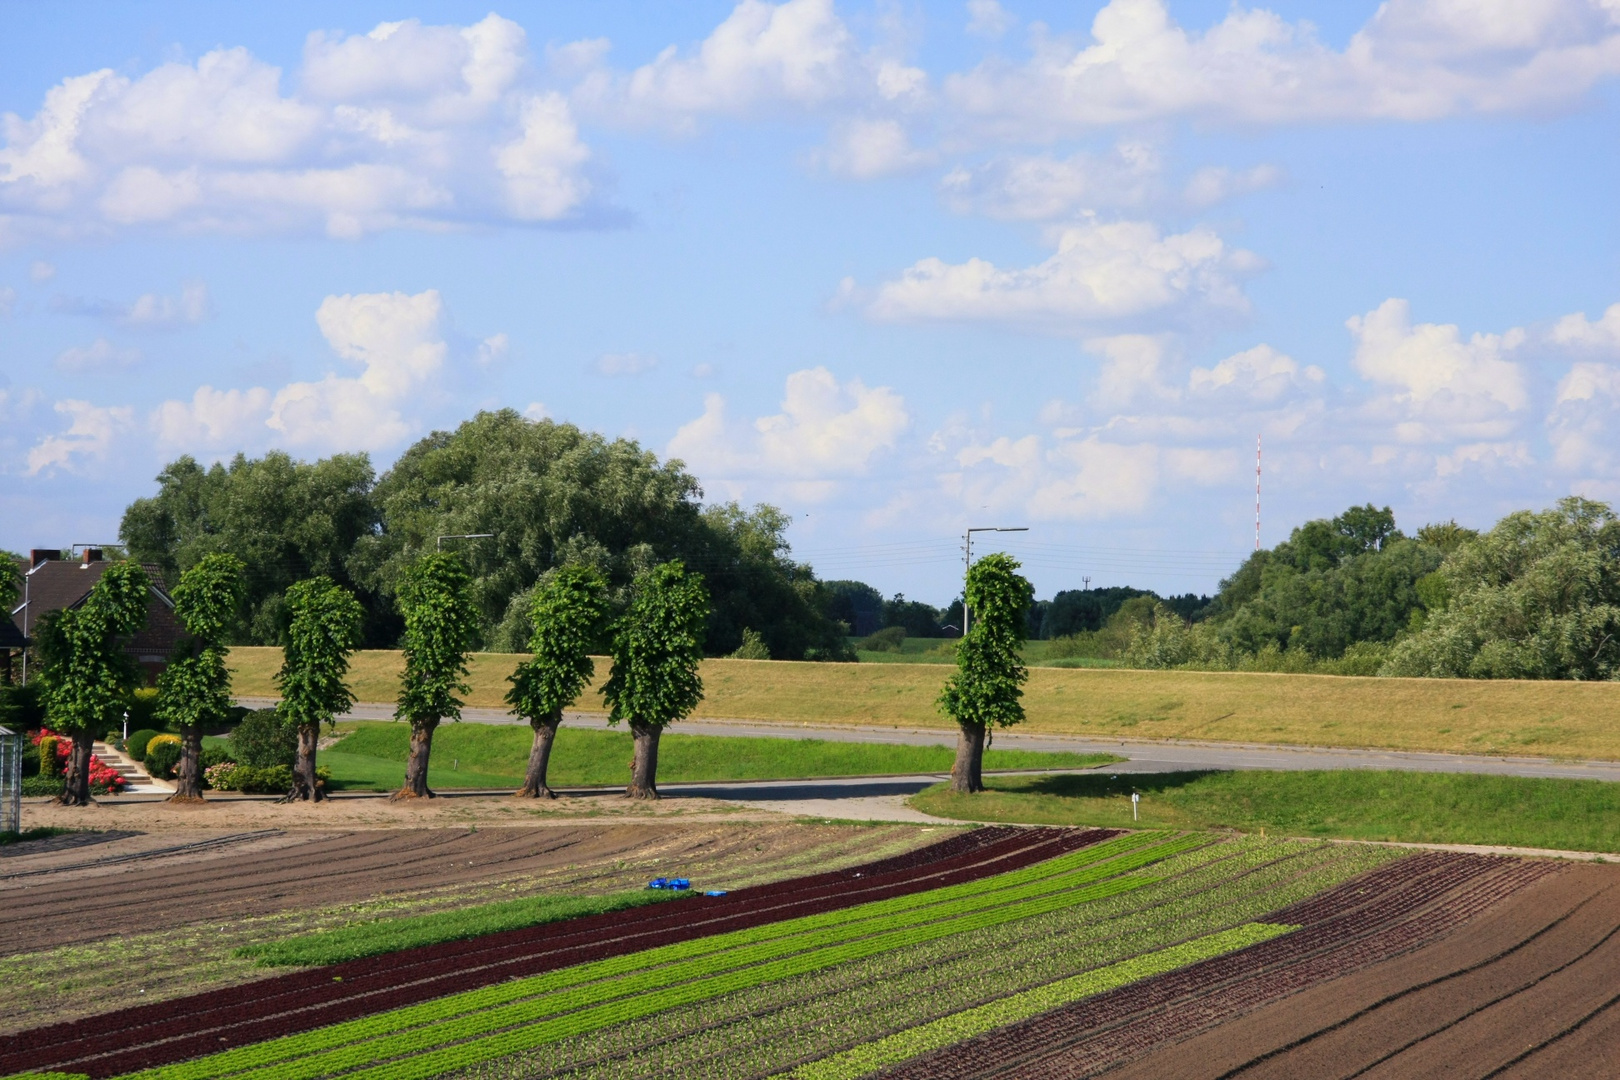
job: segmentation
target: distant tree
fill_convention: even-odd
[[[567,566],[541,579],[533,593],[530,606],[532,659],[521,664],[508,680],[512,685],[505,698],[515,714],[528,720],[534,736],[523,785],[515,796],[555,798],[547,783],[548,758],[565,709],[574,702],[595,674],[591,651],[599,641],[608,611],[606,581],[593,567]]]
[[[64,805],[87,805],[90,797],[89,768],[93,742],[120,722],[129,693],[139,684],[139,669],[119,641],[145,627],[151,582],[147,574],[135,562],[119,561],[107,568],[79,606],[57,612],[49,631],[54,640],[47,651],[55,654],[47,672],[47,705],[49,726],[73,738],[64,794],[57,800]]]
[[[1431,523],[1420,528],[1414,536],[1418,541],[1436,547],[1445,555],[1449,555],[1464,543],[1478,538],[1481,534],[1476,530],[1458,525],[1454,518],[1445,522]]]
[[[1397,644],[1380,674],[1440,677],[1613,680],[1620,677],[1620,518],[1605,504],[1571,496],[1544,512],[1519,511],[1504,518],[1487,533],[1456,546],[1434,577],[1423,584],[1431,608],[1419,632]]]
[[[201,742],[204,729],[221,725],[227,720],[233,704],[225,638],[236,621],[244,597],[243,564],[233,555],[214,553],[205,556],[182,575],[172,594],[176,613],[187,634],[158,678],[157,718],[181,731],[181,754],[176,771],[177,788],[170,801],[198,801],[202,800]]]
[[[284,594],[295,581],[326,575],[343,587],[358,588],[350,570],[360,541],[374,535],[382,522],[372,495],[375,475],[365,454],[339,454],[313,462],[297,461],[279,450],[255,460],[239,454],[228,463],[205,468],[188,455],[173,461],[157,476],[158,494],[132,502],[123,515],[119,535],[129,546],[132,558],[157,564],[172,580],[210,552],[233,554],[245,563],[246,602],[243,619],[230,628],[228,641],[240,644],[281,645],[287,622]],[[398,631],[397,624],[380,597],[364,594],[373,645],[389,647]]]
[[[452,553],[429,553],[404,571],[397,592],[398,608],[405,624],[402,644],[405,666],[395,717],[408,721],[412,729],[405,781],[395,798],[432,797],[427,782],[432,736],[442,719],[460,720],[461,696],[470,689],[462,680],[468,670],[468,654],[478,639],[478,614],[471,595],[471,579],[461,559]]]
[[[900,592],[885,602],[883,614],[884,627],[903,627],[909,637],[926,638],[937,638],[941,636],[941,611],[921,601],[909,600]]]
[[[956,648],[957,670],[947,681],[938,701],[942,710],[959,724],[960,733],[950,788],[965,793],[983,791],[982,766],[987,732],[1023,721],[1022,686],[1029,675],[1018,653],[1026,637],[1027,610],[1033,599],[1032,585],[1018,572],[1019,562],[1001,552],[982,558],[968,570],[964,594],[973,624]]]
[[[1127,601],[1138,596],[1153,596],[1149,591],[1121,586],[1059,591],[1044,607],[1039,637],[1049,639],[1100,630],[1114,613]]]
[[[23,568],[27,561],[15,553],[0,549],[0,617],[8,617],[22,596]],[[0,686],[8,686],[13,682],[11,655],[10,651],[0,651]]]
[[[655,799],[658,746],[662,729],[688,715],[704,695],[698,667],[703,655],[704,630],[709,614],[709,602],[702,581],[676,560],[659,565],[637,579],[629,609],[619,621],[613,638],[613,669],[601,692],[610,708],[609,724],[627,721],[634,740],[632,778],[626,793],[631,798]]]
[[[282,698],[277,710],[279,722],[298,733],[292,785],[284,801],[318,801],[325,797],[315,771],[321,726],[335,727],[335,717],[351,708],[354,698],[346,680],[351,655],[361,644],[364,612],[353,594],[323,576],[294,583],[286,592],[286,606],[290,617],[281,667],[276,677]]]
[[[884,599],[878,590],[862,582],[851,580],[832,580],[824,583],[828,599],[826,610],[829,617],[847,626],[846,633],[861,636],[881,627]]]

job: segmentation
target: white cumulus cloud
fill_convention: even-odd
[[[73,471],[87,462],[104,458],[115,438],[133,426],[133,409],[129,407],[97,407],[86,401],[67,398],[54,404],[55,411],[69,420],[69,426],[64,432],[41,439],[27,454],[26,467],[29,475],[37,475],[43,471],[58,469]]]
[[[556,93],[535,93],[525,81],[527,46],[522,26],[492,14],[472,26],[426,26],[414,20],[381,24],[366,35],[313,33],[306,44],[302,68],[290,79],[242,47],[214,49],[191,63],[169,62],[134,78],[106,70],[70,77],[49,91],[34,117],[0,116],[0,217],[12,232],[76,236],[138,226],[196,231],[321,231],[343,239],[391,227],[442,228],[479,220],[565,221],[588,212],[595,187],[587,175],[592,155],[579,136],[568,102]]]
[[[911,421],[902,398],[888,387],[869,387],[858,378],[842,383],[824,367],[795,372],[787,379],[780,413],[758,418],[747,429],[728,420],[724,398],[715,392],[705,396],[704,413],[679,429],[665,451],[689,463],[704,476],[735,488],[748,481],[791,482],[791,488],[801,499],[830,496],[837,480],[863,473],[877,454],[892,448]]]
[[[55,365],[64,371],[79,372],[108,370],[131,366],[140,360],[141,356],[138,350],[122,348],[114,345],[104,338],[98,338],[88,346],[67,348],[55,358]]]
[[[955,265],[934,257],[919,261],[894,280],[881,284],[865,310],[871,318],[888,321],[929,320],[992,321],[1061,327],[1122,318],[1172,314],[1192,306],[1242,312],[1248,308],[1237,278],[1258,266],[1258,259],[1246,251],[1229,249],[1216,233],[1204,227],[1166,236],[1149,222],[1076,225],[1059,231],[1056,253],[1044,261],[1028,268],[1004,269],[978,257]]]
[[[1309,22],[1291,23],[1269,10],[1234,5],[1222,20],[1201,33],[1189,30],[1175,21],[1164,0],[1112,0],[1094,16],[1086,42],[1039,35],[1027,60],[1015,62],[995,58],[944,81],[944,94],[980,132],[1007,137],[1049,139],[1109,126],[1187,116],[1256,125],[1332,119],[1427,120],[1461,114],[1516,111],[1576,102],[1599,82],[1620,73],[1620,17],[1610,0],[1388,0],[1339,52],[1323,43]]]

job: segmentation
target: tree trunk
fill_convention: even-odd
[[[634,756],[631,764],[632,778],[626,793],[627,797],[638,799],[658,799],[659,795],[656,789],[656,773],[659,741],[662,726],[647,724],[632,720],[630,726],[634,741]]]
[[[531,721],[534,736],[523,786],[513,794],[517,797],[542,798],[557,798],[547,785],[547,773],[549,758],[561,717],[544,719]]]
[[[298,729],[298,743],[293,772],[292,786],[283,802],[306,801],[321,801],[325,797],[323,789],[316,775],[316,762],[319,728],[317,724],[301,724]]]
[[[428,787],[428,771],[433,734],[439,722],[439,717],[412,723],[409,754],[403,787],[391,797],[398,799],[424,797],[431,798],[436,796]]]
[[[202,733],[199,725],[184,726],[182,731],[181,754],[176,771],[176,792],[166,801],[197,802],[203,801],[200,759]]]
[[[87,730],[73,734],[71,753],[65,775],[65,787],[63,795],[58,798],[58,804],[70,806],[87,806],[90,801],[89,764],[94,738]]]
[[[973,793],[983,791],[982,768],[986,730],[983,725],[959,721],[960,731],[955,760],[952,768],[950,791],[962,793]]]

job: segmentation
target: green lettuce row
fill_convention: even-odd
[[[754,1073],[776,1070],[795,1060],[840,1048],[821,1044],[830,1031],[853,1043],[1074,974],[1262,916],[1287,903],[1283,897],[1250,896],[1247,883],[1232,882],[1230,887],[1179,901],[1179,908],[1127,914],[1136,927],[1098,928],[1115,938],[1097,943],[1079,921],[1087,909],[1147,901],[1141,893],[1012,923],[992,931],[950,936],[944,955],[929,955],[939,944],[911,947],[793,980],[774,982],[731,996],[723,1007],[702,1003],[641,1020],[595,1038],[587,1035],[547,1046],[543,1065],[548,1071],[568,1069],[571,1061],[595,1060],[601,1064],[579,1075],[612,1074],[624,1064],[602,1059],[632,1055],[645,1060],[639,1044],[656,1044],[657,1070],[715,1077],[733,1067]],[[1234,861],[1206,855],[1230,876],[1274,857],[1287,846],[1270,842],[1261,850],[1241,851]],[[529,1074],[543,1063],[536,1054],[523,1054],[523,1060],[476,1070],[477,1077]],[[1309,886],[1310,893],[1353,875],[1360,866],[1353,866]],[[1337,856],[1323,846],[1304,850],[1289,863]],[[906,998],[897,1002],[891,988],[904,980]],[[1085,935],[1081,948],[1055,948]],[[770,1042],[769,1056],[756,1044]]]
[[[717,961],[721,969],[767,959],[784,951],[810,948],[849,937],[853,933],[877,933],[894,924],[907,925],[919,912],[936,918],[943,906],[922,900],[905,907],[886,901],[657,948],[454,995],[309,1032],[225,1051],[217,1055],[133,1074],[143,1080],[200,1080],[265,1066],[366,1039],[394,1034],[411,1025],[436,1024],[479,1010],[499,1010],[508,1015],[512,1001],[564,990],[579,984],[641,974],[657,985],[668,976],[647,970],[655,965],[683,962],[682,978],[698,977]],[[993,886],[983,890],[976,906],[1007,904],[1010,892],[1059,888],[1074,884],[1078,877],[1114,876],[1207,841],[1194,835],[1141,849],[1142,841],[1117,845],[1112,840],[1096,847],[1110,850],[1089,854],[1091,848],[974,884]],[[1028,881],[1030,870],[1045,866],[1056,885]],[[961,895],[960,885],[933,891],[958,896],[957,907],[974,897]],[[593,994],[629,992],[616,983],[604,983]],[[542,1015],[585,1003],[567,1005],[544,1004]],[[995,884],[1009,880],[1028,883],[1010,889]],[[893,900],[909,900],[934,895],[925,893]],[[1123,857],[1108,860],[1108,855],[1123,852]],[[486,1032],[493,1025],[478,1021]]]
[[[852,1080],[885,1067],[1039,1015],[1067,1004],[1277,937],[1298,928],[1286,925],[1250,923],[1111,965],[960,1012],[817,1061],[780,1076],[794,1080]]]
[[[452,1053],[452,1068],[485,1057],[498,1057],[531,1044],[546,1043],[740,989],[809,972],[988,923],[1023,918],[1033,908],[1056,904],[1082,904],[1096,895],[1108,895],[1138,887],[1136,882],[1108,881],[1076,891],[917,926],[908,926],[746,967],[716,972],[681,972],[698,980],[667,987],[663,972],[644,972],[611,986],[584,986],[548,999],[526,1001],[345,1046],[240,1074],[241,1080],[306,1080],[392,1057],[429,1052],[396,1064],[403,1074],[433,1077],[446,1068],[433,1062],[434,1057]],[[478,1053],[481,1044],[498,1044],[505,1040],[518,1040],[507,1046]],[[479,1040],[436,1051],[447,1043],[462,1040]],[[516,1027],[503,1035],[489,1035],[489,1031]],[[600,1001],[606,990],[616,1001]],[[376,1070],[363,1070],[360,1075],[373,1075]]]

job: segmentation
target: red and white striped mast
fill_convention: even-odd
[[[1259,552],[1261,545],[1260,539],[1261,519],[1261,435],[1257,434],[1256,452],[1255,523],[1255,550]]]

